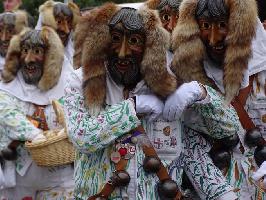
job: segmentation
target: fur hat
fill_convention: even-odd
[[[20,10],[15,11],[17,12],[5,12],[0,14],[0,19],[5,17],[6,14],[10,14],[15,16],[15,26],[16,34],[20,33],[23,29],[24,28],[29,26],[29,24],[28,17],[29,17],[27,12]]]
[[[49,27],[44,26],[41,30],[41,36],[43,40],[47,47],[45,52],[44,69],[42,77],[38,84],[38,88],[44,91],[46,91],[50,89],[56,85],[60,77],[64,56],[64,48],[61,41],[59,37],[53,29]],[[5,82],[10,82],[15,78],[20,67],[21,44],[21,40],[24,35],[32,29],[26,28],[11,39],[6,58],[6,60],[2,74],[2,80]]]
[[[74,65],[77,67],[83,66],[83,87],[85,100],[86,104],[89,109],[90,114],[95,115],[104,107],[106,94],[106,71],[104,63],[107,57],[107,51],[111,42],[108,23],[111,18],[122,8],[112,3],[108,3],[98,8],[96,8],[85,14],[77,25],[74,34],[74,47],[75,51],[74,58]],[[176,79],[168,73],[166,67],[166,50],[168,49],[170,41],[170,37],[168,32],[162,28],[160,20],[155,11],[146,9],[136,11],[141,15],[143,21],[146,37],[145,48],[142,62],[141,63],[141,73],[145,81],[154,93],[164,98],[176,89]]]
[[[58,3],[51,0],[49,0],[47,1],[39,7],[39,12],[42,17],[42,25],[45,26],[49,26],[55,29],[56,31],[57,27],[57,24],[53,13],[54,5]],[[72,2],[68,2],[70,3],[67,3],[68,8],[72,11],[73,15],[72,25],[74,28],[79,19],[80,15],[80,10],[78,6],[74,3]]]
[[[238,93],[243,79],[244,72],[248,66],[248,61],[251,55],[251,45],[252,39],[255,35],[257,20],[257,9],[255,0],[225,0],[225,3],[229,10],[228,34],[225,41],[227,46],[224,63],[224,76],[225,100],[228,105]],[[173,70],[179,79],[181,79],[185,82],[196,80],[204,84],[212,85],[210,80],[206,76],[203,66],[203,61],[205,54],[205,47],[200,38],[200,30],[195,15],[198,0],[184,0],[180,7],[178,23],[173,33],[172,43],[175,51],[172,66]]]

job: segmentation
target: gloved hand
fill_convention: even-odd
[[[163,117],[168,120],[172,121],[176,120],[181,117],[182,114],[185,109],[192,104],[197,101],[205,98],[206,97],[206,93],[205,89],[201,87],[197,81],[193,81],[191,82],[182,84],[175,92],[168,97],[165,103],[164,109],[163,112]]]
[[[266,161],[264,161],[261,165],[259,169],[255,172],[253,173],[252,178],[254,181],[258,181],[262,178],[264,177],[263,184],[264,187],[266,187]]]
[[[136,110],[137,114],[144,114],[150,123],[151,122],[155,120],[162,114],[163,106],[164,106],[162,101],[157,97],[154,95],[140,95],[136,96]]]

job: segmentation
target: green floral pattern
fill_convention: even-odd
[[[130,100],[125,100],[119,103],[113,105],[101,112],[99,116],[95,117],[90,116],[87,109],[84,105],[84,98],[78,88],[66,88],[65,102],[64,106],[67,120],[68,131],[72,141],[77,149],[75,168],[75,198],[85,200],[92,195],[97,194],[109,178],[114,170],[114,165],[110,161],[110,155],[113,150],[113,141],[134,128],[140,123],[135,113],[134,106]],[[187,145],[187,153],[166,166],[172,178],[180,184],[181,182],[180,178],[183,170],[183,164],[187,164],[189,168],[197,176],[192,176],[194,180],[204,192],[208,193],[209,199],[213,199],[232,189],[209,159],[206,161],[208,166],[208,171],[213,183],[216,178],[220,180],[220,185],[208,185],[208,178],[199,177],[207,170],[198,167],[201,165],[201,159],[197,160],[194,164],[193,161],[196,157],[189,154],[198,154],[192,150],[199,148],[201,144],[192,138],[189,142],[189,148]],[[201,116],[206,117],[205,125],[209,129],[202,129],[203,125],[196,126],[196,124],[192,124],[193,128],[197,128],[201,131],[208,132],[211,128],[212,137],[222,137],[216,135],[231,135],[237,131],[238,125],[233,126],[232,123],[237,122],[238,119],[232,107],[225,109],[221,102],[220,96],[213,90],[207,86],[211,101],[201,108],[200,104],[194,106],[196,110]],[[136,190],[134,199],[141,200],[159,199],[155,188],[159,181],[156,175],[145,173],[142,166],[144,155],[141,148],[137,145],[135,159],[131,159],[128,163],[134,162],[136,172]],[[122,200],[123,194],[128,192],[129,188],[121,188],[115,190],[110,198],[112,200]],[[147,125],[144,119],[141,124],[147,131]],[[197,147],[190,148],[191,145],[197,145]],[[224,123],[217,123],[220,119]],[[206,110],[212,107],[212,111]],[[208,187],[207,191],[202,187]],[[151,133],[147,133],[149,137]],[[164,159],[161,160],[164,164]]]

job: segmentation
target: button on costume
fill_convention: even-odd
[[[147,9],[137,10],[130,8],[121,8],[113,4],[106,4],[85,14],[77,25],[74,38],[75,44],[74,62],[78,67],[82,66],[83,78],[78,85],[66,87],[65,106],[68,130],[72,141],[77,149],[75,168],[75,198],[84,200],[91,199],[174,199],[173,194],[179,199],[179,192],[175,188],[175,184],[179,185],[182,171],[183,150],[181,138],[182,132],[180,120],[166,121],[162,118],[163,103],[160,98],[164,98],[173,93],[181,95],[183,90],[176,90],[176,79],[167,70],[166,52],[169,47],[169,34],[161,27],[160,20],[154,11]],[[232,135],[240,128],[236,113],[232,107],[224,107],[219,94],[207,85],[205,88],[208,98],[205,102],[201,102],[202,89],[197,82],[191,82],[197,89],[191,97],[192,103],[197,102],[191,108],[194,113],[194,119],[199,119],[203,115],[202,121],[193,122],[194,128],[208,134],[209,130],[220,133],[217,135]],[[229,184],[225,191],[230,192],[231,188]],[[189,88],[186,84],[179,88]],[[160,171],[165,171],[162,179]],[[203,123],[208,130],[202,128]]]
[[[60,128],[54,111],[52,107],[52,100],[57,100],[63,104],[64,102],[64,87],[66,83],[66,77],[71,77],[72,71],[67,62],[64,62],[64,53],[63,46],[60,39],[54,30],[48,27],[42,27],[42,30],[32,30],[26,29],[12,38],[6,58],[6,62],[2,74],[2,82],[0,86],[0,130],[1,134],[0,143],[0,150],[7,148],[9,144],[16,140],[22,143],[16,148],[17,158],[13,163],[12,174],[14,175],[7,177],[14,180],[13,186],[5,188],[0,191],[0,195],[2,199],[20,200],[24,198],[41,199],[73,199],[73,169],[71,165],[64,165],[57,167],[41,167],[37,166],[24,146],[23,141],[39,141],[45,139],[42,131]]]

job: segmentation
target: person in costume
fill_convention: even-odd
[[[195,188],[201,199],[215,199],[223,190],[223,185],[217,184],[216,177],[222,176],[222,172],[226,179],[233,187],[239,199],[264,199],[264,193],[255,185],[258,185],[251,178],[254,171],[260,166],[262,157],[256,162],[253,157],[257,155],[263,155],[264,141],[260,135],[263,131],[262,116],[259,116],[262,110],[259,111],[258,102],[254,94],[258,93],[258,80],[263,80],[252,76],[251,71],[260,72],[253,69],[259,69],[259,58],[261,53],[256,49],[259,47],[254,48],[254,44],[260,40],[258,33],[262,28],[257,18],[257,13],[256,2],[247,0],[240,1],[232,0],[227,1],[223,0],[184,0],[181,5],[179,13],[179,19],[172,37],[174,53],[174,57],[171,68],[179,80],[186,82],[196,80],[200,82],[211,86],[224,95],[224,107],[232,104],[237,112],[243,128],[230,137],[226,138],[211,138],[203,134],[197,136],[194,130],[185,126],[184,143],[184,161],[185,171]],[[168,118],[166,113],[172,106],[165,106],[164,116]],[[201,141],[200,145],[193,145]],[[191,154],[196,151],[199,154]],[[211,163],[215,163],[216,167]]]
[[[145,6],[151,9],[156,10],[159,14],[163,26],[173,37],[173,31],[177,24],[179,16],[179,9],[182,1],[162,0],[150,0],[145,3]],[[177,119],[181,116],[180,111],[187,110],[184,112],[189,113],[191,109],[190,107],[193,102],[182,100],[182,97],[191,94],[189,90],[181,88],[177,90],[183,90],[183,93],[172,94],[168,99],[165,104],[164,117],[169,120]],[[195,124],[202,119],[197,119],[191,120],[193,113],[192,111],[189,116],[189,120],[186,119],[186,115],[181,119],[185,125],[194,130],[195,137],[189,138],[191,143],[190,147],[194,147],[202,145],[200,140],[194,140],[198,135],[202,135],[202,131],[195,131]],[[193,183],[193,176],[190,181],[185,174],[187,173],[183,173],[182,186],[183,192],[185,197],[188,198],[195,199],[199,198],[194,189],[192,184],[191,186],[191,180]],[[222,174],[217,169],[213,175],[213,183],[223,189],[227,188],[228,184]],[[226,190],[221,190],[219,196],[214,193],[212,198],[219,199],[232,199],[237,198],[231,193],[226,194]],[[206,136],[212,139],[217,139],[227,138],[231,135],[222,135],[218,132],[209,132]],[[172,49],[172,45],[167,53],[167,56],[169,60],[170,66],[173,58]],[[199,164],[196,168],[199,176],[204,175],[204,170],[200,170]],[[191,154],[191,158],[188,160],[194,159],[198,154],[189,150],[189,154]],[[210,191],[217,189],[217,187],[210,187]],[[192,166],[191,170],[195,170],[195,166]],[[186,138],[186,143],[188,143],[188,138]],[[199,182],[196,178],[195,183]],[[193,91],[193,87],[191,87],[191,91]],[[208,163],[209,165],[214,164],[212,163]],[[182,80],[177,77],[179,81]],[[188,151],[184,154],[187,155]],[[220,194],[224,193],[224,195]],[[203,199],[206,197],[202,197]]]
[[[168,32],[172,33],[172,32],[176,26],[178,20],[179,12],[179,7],[182,1],[183,0],[149,0],[145,2],[144,6],[148,7],[150,9],[157,10],[163,26]]]
[[[34,29],[41,29],[42,26],[48,26],[53,28],[57,32],[65,47],[65,56],[69,61],[72,66],[73,64],[73,52],[74,52],[73,48],[72,33],[76,24],[78,21],[80,15],[80,11],[77,5],[72,2],[66,3],[59,2],[55,2],[51,0],[47,1],[39,7],[39,17],[36,28]]]
[[[0,150],[4,150],[14,141],[38,141],[45,140],[43,133],[45,131],[60,128],[51,104],[53,99],[63,103],[64,89],[67,77],[71,77],[72,72],[71,67],[67,66],[69,63],[64,61],[64,48],[60,39],[56,32],[52,29],[48,27],[42,27],[42,30],[34,30],[26,29],[12,38],[7,52],[5,65],[2,74],[2,81],[0,85],[0,125],[1,127]],[[29,153],[23,143],[16,148],[17,158],[13,163],[13,177],[7,177],[15,180],[14,187],[0,190],[1,199],[5,199],[20,200],[24,198],[33,199],[73,199],[73,189],[74,185],[73,176],[74,171],[71,165],[64,165],[57,167],[38,167],[32,159]]]
[[[0,74],[4,68],[5,58],[10,41],[13,35],[20,33],[24,27],[28,27],[29,26],[27,13],[23,11],[12,12],[5,12],[0,14]]]
[[[179,120],[165,121],[162,117],[162,112],[164,105],[161,99],[176,91],[176,79],[167,70],[166,52],[169,47],[169,34],[161,25],[160,20],[155,11],[147,9],[136,10],[132,8],[121,8],[114,4],[106,4],[101,7],[96,8],[83,16],[77,25],[74,36],[75,53],[74,62],[77,67],[82,66],[83,79],[76,87],[68,86],[65,91],[65,104],[66,122],[70,137],[77,151],[75,170],[75,198],[83,200],[106,199],[179,199],[180,195],[175,184],[179,185],[182,171],[182,158],[181,124]],[[238,131],[239,127],[237,116],[232,107],[224,108],[219,95],[213,89],[200,85],[196,81],[182,86],[180,92],[189,91],[184,97],[185,101],[195,102],[195,109],[199,107],[212,107],[212,111],[202,113],[203,109],[198,109],[198,115],[203,115],[208,119],[209,129],[215,132],[220,129],[220,134],[231,135]],[[232,188],[228,185],[224,193],[232,193]]]

